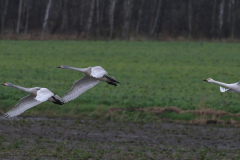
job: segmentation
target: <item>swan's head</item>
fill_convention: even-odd
[[[65,69],[69,66],[63,65],[56,67],[59,68]]]
[[[0,84],[2,85],[10,87],[13,85],[9,82],[4,83]]]
[[[213,79],[209,78],[202,81],[210,82],[213,82]]]

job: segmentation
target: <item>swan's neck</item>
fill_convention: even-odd
[[[214,83],[225,87],[229,87],[229,84],[228,84],[221,82],[213,80],[211,80],[213,81],[209,83]]]
[[[28,88],[26,88],[12,84],[11,83],[10,87],[14,87],[29,93],[31,93],[31,90]]]
[[[85,73],[87,72],[87,68],[81,68],[69,67],[68,65],[67,69],[75,70],[80,72]]]

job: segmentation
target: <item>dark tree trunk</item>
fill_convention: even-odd
[[[5,2],[4,9],[2,11],[1,25],[1,34],[3,34],[4,33],[5,23],[6,16],[9,2],[9,0],[6,0]]]
[[[219,8],[219,16],[218,21],[219,19],[218,33],[218,38],[222,38],[222,31],[223,21],[224,7],[224,0],[221,0],[221,2]]]
[[[68,11],[67,7],[68,3],[68,0],[64,0],[62,1],[63,3],[62,17],[61,30],[66,31],[68,30]]]
[[[191,38],[192,34],[191,36],[192,30],[192,0],[188,0],[188,38]]]
[[[61,27],[63,18],[63,12],[64,4],[63,0],[59,0],[61,1],[58,3],[60,3],[60,7],[58,12],[58,16],[56,20],[55,25],[54,25],[52,30],[51,33],[52,35]]]
[[[141,3],[141,4],[138,10],[138,19],[135,31],[137,34],[139,31],[139,29],[142,17],[142,11],[145,0],[142,0]]]
[[[129,31],[129,25],[131,17],[131,16],[132,0],[125,0],[124,3],[124,17],[123,22],[122,37],[123,39],[127,39]]]
[[[214,0],[213,5],[212,15],[211,28],[211,37],[214,38],[216,33],[215,30],[215,24],[216,10],[216,1],[218,0]]]
[[[162,28],[164,21],[163,16],[164,18],[166,6],[167,0],[162,0],[161,11],[159,21],[158,29],[157,30],[158,38],[159,38],[161,31],[162,33]]]
[[[158,2],[156,14],[155,16],[153,25],[150,31],[150,35],[152,35],[155,31],[155,29],[157,25],[159,19],[161,6],[162,0],[158,0]]]
[[[18,17],[17,24],[16,33],[19,34],[20,24],[21,19],[22,5],[22,0],[19,0],[19,4],[18,13]]]
[[[49,16],[50,7],[51,7],[52,0],[49,0],[47,6],[45,14],[44,23],[43,22],[42,34],[41,32],[42,36],[43,36],[46,29],[47,24]]]
[[[97,28],[96,33],[97,31],[97,37],[98,39],[100,35],[99,26],[100,17],[99,12],[99,0],[96,0],[96,18]]]
[[[230,35],[231,39],[234,39],[234,31],[235,27],[236,13],[235,14],[236,10],[236,6],[235,8],[236,5],[235,0],[230,0],[231,2],[232,9],[231,13],[231,17],[230,30]]]
[[[26,34],[28,30],[28,26],[29,16],[29,12],[30,8],[31,0],[27,0],[27,5],[26,9],[27,7],[26,12],[26,20],[24,32]]]
[[[89,35],[90,30],[92,25],[93,17],[95,2],[95,0],[91,0],[90,9],[88,19],[86,33],[86,37],[90,36]]]
[[[114,20],[114,12],[115,8],[116,0],[111,0],[110,8],[109,13],[109,22],[110,30],[109,39],[112,39],[113,32]]]
[[[84,11],[86,10],[84,10],[86,6],[86,4],[85,0],[82,0],[80,4],[80,8],[79,19],[78,34],[78,38],[80,36],[83,31],[83,30],[84,26],[83,28],[84,22]]]

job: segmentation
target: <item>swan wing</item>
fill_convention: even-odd
[[[30,94],[30,95],[27,96],[20,99],[18,103],[9,111],[5,113],[2,113],[8,118],[13,117],[19,115],[28,109],[29,109],[41,103],[41,102],[36,100],[34,96]]]
[[[85,77],[75,82],[71,89],[63,96],[63,99],[62,97],[64,103],[68,103],[67,102],[72,100],[76,98],[86,91],[94,86],[100,82],[99,80],[91,78],[87,76],[85,76]]]
[[[104,77],[102,76],[109,74],[100,66],[95,66],[97,67],[93,67],[91,68],[91,72],[90,76],[97,78],[99,78]]]
[[[220,86],[220,91],[222,92],[226,92],[230,90],[228,89],[226,89]]]
[[[35,99],[38,101],[42,102],[46,101],[51,97],[55,95],[48,89],[46,88],[41,88],[41,89],[37,91],[37,95]]]

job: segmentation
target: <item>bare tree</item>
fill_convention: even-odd
[[[159,23],[157,28],[156,31],[157,29],[158,39],[160,36],[161,31],[162,33],[162,27],[164,22],[164,18],[163,17],[165,16],[165,12],[167,4],[167,0],[162,0],[161,9],[160,17],[159,18],[159,22],[157,23]]]
[[[227,21],[229,25],[231,21],[231,17],[232,5],[232,0],[229,0],[228,3],[228,14]]]
[[[29,16],[29,12],[31,0],[27,0],[26,2],[27,4],[25,5],[27,5],[26,9],[27,7],[26,12],[26,20],[24,32],[26,34],[28,30],[28,26]]]
[[[86,37],[90,36],[89,35],[90,30],[92,25],[93,16],[95,3],[95,0],[91,0],[90,7],[90,9],[88,19],[86,33]]]
[[[233,38],[240,38],[240,28],[238,27],[240,22],[240,1],[236,0],[214,0],[210,1],[202,0],[148,0],[61,0],[0,0],[0,34],[10,33],[10,28],[15,33],[25,33],[36,34],[36,31],[46,35],[47,30],[53,34],[60,30],[59,34],[63,33],[68,37],[67,35],[76,33],[83,38],[90,36],[98,38],[111,38],[118,36],[117,38],[128,39],[131,31],[135,37],[140,33],[144,36],[153,35],[157,38],[186,36],[189,38],[195,37],[204,38]]]
[[[212,15],[211,28],[211,36],[212,38],[215,37],[215,24],[214,26],[215,22],[216,10],[216,0],[214,0],[213,5]]]
[[[53,0],[49,0],[47,6],[45,14],[44,23],[43,22],[42,34],[41,32],[42,36],[43,36],[46,29],[47,23],[49,17],[49,13],[52,1]]]
[[[105,9],[105,5],[106,7],[105,2],[107,0],[101,0],[100,3],[101,1],[100,5],[100,9],[99,13],[100,11],[99,15],[100,13],[99,20],[99,26],[101,27],[103,25],[103,21],[105,17],[104,16],[105,11],[104,13]],[[100,31],[101,33],[101,30]]]
[[[192,0],[188,0],[188,30],[189,30],[188,34],[188,38],[191,38],[192,28]]]
[[[129,29],[129,25],[131,17],[131,16],[132,0],[124,0],[124,17],[123,21],[124,21],[123,23],[122,36],[123,39],[126,39],[128,35]]]
[[[79,37],[81,33],[82,33],[83,29],[84,14],[85,4],[85,0],[82,0],[80,4],[80,8],[79,19],[78,34]]]
[[[218,37],[221,38],[222,34],[223,19],[224,9],[224,0],[221,0],[221,2],[219,8],[219,20],[218,33]]]
[[[229,36],[232,40],[233,38],[234,29],[235,23],[235,0],[229,0],[228,3],[228,17],[227,19],[228,25]]]
[[[235,38],[234,37],[235,22],[236,18],[236,15],[235,11],[236,13],[235,6],[235,0],[230,0],[232,4],[231,3],[232,6],[231,18],[232,16],[231,24],[230,28],[231,27],[230,29],[231,31],[230,30],[231,34],[231,39]]]
[[[68,30],[68,16],[67,11],[68,7],[67,9],[68,0],[64,0],[61,2],[63,2],[62,17],[61,29],[64,30]]]
[[[51,34],[54,34],[62,25],[63,18],[64,2],[63,1],[65,0],[60,0],[59,2],[59,6],[60,6],[58,10],[58,15],[55,21],[55,23],[52,29]]]
[[[7,12],[7,11],[9,0],[6,0],[5,2],[4,9],[2,9],[3,11],[1,19],[1,34],[3,34],[4,33],[5,21],[6,16]]]
[[[100,34],[99,31],[99,23],[100,19],[99,15],[100,17],[99,12],[99,0],[96,0],[96,16],[97,30],[97,36],[98,38]]]
[[[158,0],[158,4],[156,13],[153,25],[150,31],[150,35],[152,35],[154,33],[156,26],[158,22],[160,12],[161,4],[162,0]]]
[[[139,5],[138,15],[138,19],[135,32],[138,33],[141,21],[142,17],[142,11],[145,0],[142,0],[141,3],[140,7]]]
[[[114,13],[116,0],[111,0],[110,8],[109,13],[109,20],[110,30],[109,39],[112,39],[113,32],[114,20]]]
[[[19,0],[19,6],[18,13],[18,17],[17,24],[16,33],[19,34],[20,23],[22,8],[22,0]]]

